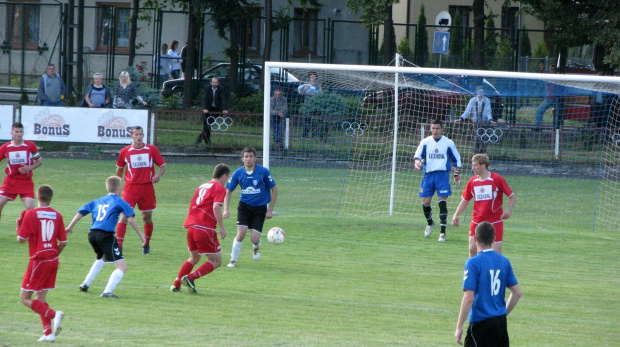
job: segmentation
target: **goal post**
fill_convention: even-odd
[[[413,154],[421,139],[428,135],[430,123],[434,118],[444,121],[444,135],[454,140],[463,160],[463,172],[469,172],[471,155],[483,152],[490,156],[493,170],[506,174],[554,177],[591,178],[600,180],[598,198],[592,205],[591,216],[596,216],[596,225],[603,225],[603,215],[615,214],[612,220],[620,222],[614,198],[620,195],[618,164],[620,151],[619,111],[620,78],[591,75],[565,75],[472,70],[421,68],[410,66],[370,66],[276,62],[265,62],[263,162],[266,166],[306,169],[303,175],[311,181],[314,168],[329,169],[342,184],[342,190],[329,197],[329,210],[337,213],[367,216],[416,216],[420,214],[418,193],[421,175],[413,172]],[[288,118],[276,127],[271,124],[270,99],[276,87],[280,89],[288,104]],[[310,74],[314,74],[317,93],[306,93],[301,90],[305,84],[311,84]],[[616,192],[601,203],[606,190]],[[283,78],[284,74],[294,76],[298,81]],[[478,88],[482,90],[479,101],[475,101]],[[467,118],[465,122],[455,123],[460,117]],[[479,107],[468,109],[471,102]],[[459,203],[456,197],[449,204]],[[322,197],[310,196],[313,201]],[[461,191],[453,191],[455,197]]]

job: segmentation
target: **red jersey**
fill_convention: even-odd
[[[225,187],[215,180],[212,180],[201,185],[196,191],[191,201],[187,218],[184,223],[183,227],[187,228],[191,226],[199,228],[203,228],[216,229],[217,223],[213,210],[213,204],[216,203],[223,204],[226,193]]]
[[[513,192],[505,180],[501,175],[491,172],[489,177],[483,181],[477,176],[471,177],[466,186],[462,194],[463,199],[469,201],[473,198],[474,202],[472,217],[472,222],[479,223],[484,221],[493,222],[500,221],[503,213],[503,197],[504,193],[508,197],[512,196]]]
[[[127,166],[125,174],[125,182],[128,184],[144,184],[152,182],[152,178],[155,174],[154,164],[160,167],[166,164],[159,151],[155,146],[146,144],[141,148],[134,148],[133,145],[129,145],[121,150],[117,162],[117,168],[123,168]]]
[[[7,160],[7,166],[5,170],[6,175],[16,179],[31,179],[33,174],[32,171],[25,174],[19,173],[19,168],[25,166],[32,165],[34,161],[40,159],[40,155],[36,146],[32,141],[25,141],[20,145],[14,145],[11,141],[0,146],[0,161],[6,158]]]
[[[58,256],[58,243],[66,243],[67,241],[65,226],[62,215],[57,211],[50,207],[39,207],[39,208],[23,211],[21,218],[21,225],[18,232],[18,237],[22,239],[27,239],[29,244],[29,253],[30,259],[52,259]]]

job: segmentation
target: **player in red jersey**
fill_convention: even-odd
[[[516,200],[515,194],[501,175],[489,171],[490,160],[486,154],[477,154],[472,157],[472,168],[475,174],[468,182],[462,194],[462,200],[457,208],[452,220],[452,226],[459,226],[459,216],[467,207],[472,197],[474,200],[474,205],[470,227],[469,240],[469,254],[471,258],[477,254],[477,249],[475,241],[475,229],[478,224],[484,221],[492,223],[495,229],[495,240],[492,247],[495,252],[502,253],[503,233],[503,220],[509,219],[512,213]],[[503,212],[503,197],[504,193],[508,198],[508,207]]]
[[[166,164],[158,149],[154,145],[147,144],[143,141],[144,137],[143,128],[139,126],[135,126],[132,130],[131,136],[133,141],[132,144],[122,149],[118,157],[116,175],[122,178],[125,167],[125,184],[122,197],[133,209],[137,205],[142,214],[142,218],[144,223],[144,233],[146,238],[146,242],[143,246],[143,254],[150,254],[150,241],[153,231],[152,211],[156,209],[156,199],[155,195],[154,184],[159,182],[166,170]],[[127,227],[127,219],[123,214],[116,228],[118,244],[122,247]],[[154,164],[159,167],[158,172],[155,174]]]
[[[20,301],[39,315],[44,329],[44,335],[37,341],[44,342],[53,342],[61,329],[61,322],[64,315],[63,311],[55,311],[50,308],[46,300],[47,291],[55,288],[56,277],[59,264],[58,257],[66,245],[67,239],[64,222],[61,214],[50,206],[53,194],[52,187],[42,184],[37,190],[38,208],[23,211],[18,223],[20,226],[18,230],[17,241],[21,243],[28,242],[30,260],[21,285]],[[32,296],[36,291],[36,299],[32,300]]]
[[[7,158],[7,166],[5,170],[6,175],[0,189],[0,216],[2,210],[8,201],[12,201],[19,195],[24,205],[25,210],[33,209],[35,204],[34,195],[34,183],[32,179],[33,173],[31,172],[42,164],[42,160],[36,145],[30,141],[23,140],[24,128],[21,123],[13,123],[11,131],[12,141],[4,144],[0,148],[0,161]]]
[[[212,180],[199,186],[191,200],[188,215],[184,223],[183,227],[188,229],[187,234],[187,241],[190,258],[183,263],[175,280],[170,289],[173,292],[178,292],[182,283],[188,287],[190,293],[196,294],[194,282],[197,279],[210,273],[215,269],[221,266],[221,247],[218,240],[216,228],[219,224],[220,235],[223,240],[226,236],[226,231],[224,227],[222,208],[226,194],[225,186],[231,171],[226,164],[218,164],[214,170]],[[192,273],[194,267],[200,260],[202,255],[206,255],[209,260]]]

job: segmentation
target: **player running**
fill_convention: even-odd
[[[89,241],[96,255],[96,259],[84,281],[79,287],[80,291],[87,292],[90,285],[106,263],[114,263],[116,270],[111,274],[106,287],[100,297],[104,298],[119,298],[112,292],[120,282],[128,269],[122,253],[122,249],[118,244],[115,236],[115,228],[119,215],[123,213],[140,238],[143,243],[146,241],[144,236],[140,231],[134,217],[135,215],[131,207],[120,196],[122,189],[122,180],[116,176],[111,176],[106,181],[106,187],[109,194],[98,199],[92,201],[80,208],[66,230],[70,235],[76,223],[84,216],[92,213],[92,225],[88,237]]]
[[[221,247],[217,235],[216,228],[219,224],[220,235],[223,240],[226,236],[226,231],[223,223],[222,208],[226,194],[225,186],[231,171],[226,164],[218,164],[214,169],[212,180],[199,186],[191,200],[188,215],[183,226],[187,231],[187,241],[190,258],[184,262],[179,271],[178,275],[170,289],[173,292],[178,292],[181,283],[188,286],[190,293],[196,294],[194,281],[210,273],[215,269],[221,266]],[[202,255],[206,255],[209,260],[192,273],[194,267],[200,260]]]
[[[501,175],[489,171],[490,160],[486,154],[477,154],[472,157],[472,166],[475,176],[471,177],[462,193],[462,200],[456,210],[452,220],[452,226],[459,226],[459,216],[467,207],[471,199],[474,198],[474,205],[470,227],[469,238],[469,254],[471,258],[477,254],[475,238],[475,230],[477,225],[484,221],[492,223],[495,229],[495,239],[492,246],[493,250],[500,254],[502,253],[503,235],[503,219],[509,219],[512,213],[516,200],[515,194]],[[504,193],[508,197],[509,201],[506,211],[503,211],[503,197]]]
[[[231,260],[227,267],[232,268],[236,267],[238,258],[247,230],[251,229],[251,241],[253,245],[253,259],[258,260],[261,254],[260,249],[262,229],[265,219],[272,218],[278,192],[276,185],[268,169],[260,165],[256,164],[256,152],[254,148],[246,147],[242,151],[242,158],[244,166],[235,170],[230,181],[226,186],[227,190],[224,205],[224,211],[223,218],[229,218],[229,205],[232,193],[238,185],[241,186],[240,200],[238,205],[237,228],[237,234],[233,242],[231,256]]]
[[[443,123],[439,120],[433,120],[430,127],[431,135],[422,140],[417,149],[414,156],[415,164],[414,170],[418,171],[423,168],[424,175],[421,184],[419,195],[422,199],[422,204],[424,215],[427,221],[427,225],[425,229],[425,237],[430,237],[434,224],[431,203],[433,195],[437,192],[440,213],[439,217],[440,221],[441,229],[438,241],[442,242],[446,240],[445,235],[448,215],[447,206],[447,198],[451,195],[450,176],[451,162],[454,167],[454,184],[457,188],[460,184],[459,172],[461,165],[461,157],[453,141],[442,135]]]
[[[34,193],[33,170],[42,165],[42,159],[34,142],[23,140],[24,128],[22,124],[17,122],[12,125],[11,131],[12,139],[13,140],[0,146],[0,161],[7,158],[7,166],[5,170],[6,175],[0,189],[0,216],[3,209],[7,202],[13,200],[19,195],[26,211],[35,207]]]
[[[150,254],[150,240],[152,236],[154,227],[152,219],[152,213],[156,208],[156,200],[154,184],[159,182],[166,170],[166,164],[158,149],[154,145],[147,144],[143,141],[144,137],[143,128],[138,125],[131,130],[132,144],[122,149],[118,157],[116,175],[122,178],[125,167],[125,185],[122,197],[133,209],[137,204],[142,214],[142,218],[144,223],[144,233],[146,237],[146,242],[143,246],[143,254]],[[120,247],[123,247],[123,243],[126,232],[127,224],[127,219],[125,214],[123,214],[117,226],[117,239]],[[155,174],[154,165],[159,167],[158,172]]]
[[[43,184],[37,190],[38,208],[23,211],[21,216],[18,220],[18,228],[17,241],[21,243],[28,242],[30,260],[22,281],[20,299],[23,305],[31,309],[40,316],[44,331],[44,335],[37,341],[42,342],[54,342],[61,329],[61,322],[65,313],[61,311],[55,311],[51,309],[46,300],[47,291],[55,288],[57,272],[59,266],[58,257],[66,245],[67,237],[62,215],[50,206],[53,194],[52,187]],[[32,294],[36,292],[36,299],[32,299]]]

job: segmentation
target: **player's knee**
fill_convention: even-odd
[[[221,256],[219,259],[215,258],[216,259],[211,259],[210,261],[214,267],[214,269],[216,269],[222,265]]]
[[[125,261],[123,260],[122,260],[115,263],[115,267],[120,270],[124,273],[128,272],[127,271],[127,265]]]

